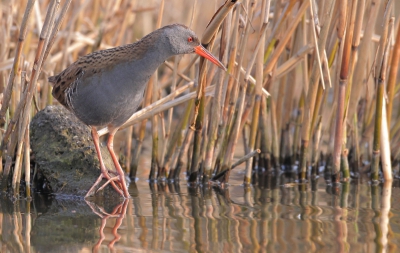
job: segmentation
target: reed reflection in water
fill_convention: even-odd
[[[282,174],[278,176],[259,175],[253,187],[244,187],[237,183],[223,189],[216,187],[188,187],[185,183],[177,184],[149,184],[143,180],[129,186],[132,199],[119,202],[118,200],[106,201],[86,202],[81,199],[72,199],[37,196],[31,201],[21,200],[13,203],[3,196],[1,203],[0,213],[1,239],[1,252],[135,252],[142,251],[185,252],[397,252],[400,241],[400,210],[398,182],[372,186],[360,179],[334,187],[327,185],[323,178],[312,180],[307,184],[297,184],[291,174]]]

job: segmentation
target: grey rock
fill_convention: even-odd
[[[39,191],[44,187],[52,193],[58,196],[85,196],[87,192],[96,180],[100,174],[100,168],[99,163],[90,132],[90,128],[79,120],[69,111],[61,106],[47,106],[45,109],[37,113],[31,122],[30,129],[30,138],[32,151],[34,155],[38,171],[33,183],[33,185],[37,185]],[[109,185],[102,191],[96,193],[96,197],[105,198],[119,198],[119,194]],[[106,147],[101,147],[105,166],[109,169],[115,170],[110,156]]]

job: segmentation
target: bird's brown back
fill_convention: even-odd
[[[49,77],[49,82],[53,84],[53,89],[52,94],[62,105],[71,110],[70,94],[76,90],[77,85],[85,85],[85,79],[104,71],[118,64],[139,59],[143,57],[150,44],[156,40],[161,33],[153,32],[135,43],[116,47],[104,50],[97,51],[79,58],[79,59],[57,75]]]

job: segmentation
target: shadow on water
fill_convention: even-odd
[[[305,184],[296,183],[295,175],[288,172],[274,176],[266,173],[257,175],[251,187],[245,187],[236,182],[224,189],[219,187],[189,187],[184,183],[169,184],[165,183],[150,184],[142,180],[130,185],[131,200],[96,200],[92,202],[77,198],[63,198],[51,196],[37,195],[31,201],[19,200],[13,203],[8,198],[2,197],[0,202],[1,252],[112,252],[116,251],[221,252],[397,252],[400,242],[400,198],[399,182],[371,185],[361,178],[335,187],[326,183],[323,178],[316,178]],[[242,178],[238,172],[237,178]]]

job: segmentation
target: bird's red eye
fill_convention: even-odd
[[[193,40],[193,38],[192,37],[188,37],[188,42],[192,42]]]

